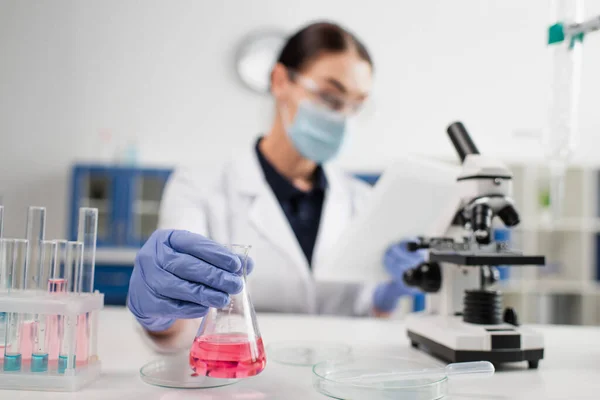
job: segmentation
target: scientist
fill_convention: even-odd
[[[385,315],[393,311],[400,297],[415,292],[403,284],[401,277],[404,270],[419,263],[421,255],[406,252],[402,244],[392,246],[385,255],[385,264],[391,279],[377,286],[315,282],[311,272],[326,267],[324,257],[365,202],[369,193],[369,186],[326,165],[338,153],[346,135],[349,119],[357,114],[371,91],[373,62],[366,48],[353,34],[333,23],[314,23],[295,33],[286,43],[271,74],[271,92],[275,102],[276,112],[270,130],[244,155],[211,170],[174,172],[166,187],[161,206],[159,230],[155,232],[138,253],[130,283],[128,306],[142,326],[155,337],[176,335],[186,328],[187,320],[202,317],[210,307],[222,307],[228,303],[228,295],[241,291],[240,260],[217,243],[252,244],[253,271],[247,281],[256,311],[350,315]]]

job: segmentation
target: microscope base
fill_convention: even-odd
[[[493,325],[479,325],[463,322],[462,317],[447,317],[427,315],[415,315],[407,320],[408,336],[413,347],[421,349],[443,360],[451,362],[487,361],[498,364],[527,361],[529,368],[538,368],[539,360],[543,359],[544,352],[542,335],[532,330],[507,324]]]

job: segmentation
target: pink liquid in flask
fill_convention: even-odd
[[[192,369],[196,375],[213,377],[214,378],[244,378],[254,376],[263,371],[266,365],[266,358],[263,343],[260,337],[255,341],[249,341],[247,335],[233,333],[229,334],[218,334],[206,336],[196,337],[190,351],[189,361]]]

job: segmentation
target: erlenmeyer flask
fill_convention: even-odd
[[[242,291],[238,294],[230,296],[230,303],[222,309],[211,308],[203,320],[190,351],[189,360],[190,365],[195,375],[216,378],[245,378],[259,374],[265,368],[266,362],[264,347],[256,319],[255,311],[246,286],[246,275],[247,259],[250,246],[238,245],[225,246],[239,256],[242,262],[242,270],[243,286]]]

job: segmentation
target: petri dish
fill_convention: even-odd
[[[324,361],[313,366],[313,386],[320,393],[334,399],[358,399],[367,398],[371,400],[389,399],[424,400],[440,399],[446,395],[448,378],[445,374],[433,375],[425,377],[407,377],[398,379],[380,380],[376,382],[371,382],[360,377],[376,374],[384,374],[413,372],[440,366],[439,364],[420,362],[411,359],[391,357],[373,357],[361,355],[338,361]]]
[[[188,354],[182,354],[177,356],[163,358],[149,362],[140,369],[140,374],[143,381],[152,385],[171,388],[188,388],[192,389],[205,388],[211,388],[230,385],[242,379],[213,378],[204,376],[195,376],[189,365]]]
[[[279,342],[268,345],[266,350],[268,359],[282,364],[296,366],[312,366],[320,362],[328,360],[335,360],[347,357],[351,354],[351,347],[345,344],[331,342],[309,341],[286,341],[284,342]]]

